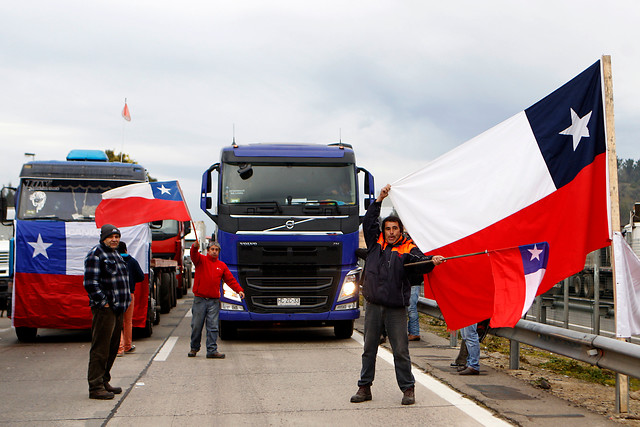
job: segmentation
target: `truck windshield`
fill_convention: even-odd
[[[222,170],[222,204],[237,204],[266,202],[271,203],[275,202],[284,205],[327,203],[334,203],[338,205],[356,205],[355,174],[353,165],[340,165],[336,166],[326,165],[252,165],[253,174],[247,179],[243,180],[238,172],[239,164],[224,163]]]
[[[24,179],[21,184],[19,197],[17,218],[22,220],[39,219],[53,219],[65,221],[93,221],[95,217],[95,211],[102,198],[102,193],[109,190],[129,183],[101,181],[73,180],[39,179]]]
[[[165,240],[177,236],[179,233],[179,222],[176,220],[162,220],[158,221],[154,221],[151,226],[152,238],[154,240]]]

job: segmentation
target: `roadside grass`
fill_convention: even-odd
[[[523,344],[520,348],[520,362],[537,366],[554,373],[594,383],[611,386],[615,386],[615,372],[597,367],[586,363]],[[424,314],[420,314],[421,326],[430,332],[444,338],[449,338],[450,334],[444,321],[429,316]],[[502,354],[510,355],[508,339],[488,334],[481,345],[482,349],[488,352],[498,352]],[[630,376],[630,391],[640,390],[640,380]]]

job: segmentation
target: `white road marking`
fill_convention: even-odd
[[[484,426],[510,426],[512,425],[495,416],[489,411],[479,406],[429,375],[419,370],[413,365],[412,372],[417,382],[424,386],[460,410],[465,413]],[[379,347],[378,356],[393,366],[393,355],[391,351],[385,347]],[[359,333],[353,333],[355,334],[351,337],[361,345],[364,345],[363,335]]]
[[[153,360],[156,361],[166,361],[178,339],[177,335],[169,337],[160,350],[156,355]]]

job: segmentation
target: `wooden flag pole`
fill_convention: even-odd
[[[485,254],[489,253],[488,252],[487,250],[479,252],[460,255],[448,257],[445,257],[444,260],[445,261],[452,259],[461,258],[480,255]],[[420,261],[412,263],[409,263],[405,264],[405,267],[412,266],[421,265],[431,263],[434,261],[430,260],[426,260],[424,261]]]
[[[612,232],[617,232],[621,231],[619,201],[617,155],[616,152],[614,118],[612,73],[611,60],[610,55],[602,55],[602,67],[604,91],[604,105],[608,163],[609,177],[609,192],[611,207],[611,220]],[[620,374],[616,374],[616,400],[615,404],[617,413],[628,413],[629,409],[629,381],[628,376]],[[616,276],[614,247],[613,242],[610,247],[611,249],[613,291],[614,297],[614,311],[618,308],[616,286]],[[626,341],[623,337],[618,340]]]

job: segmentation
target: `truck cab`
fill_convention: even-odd
[[[373,177],[364,169],[357,167],[353,148],[346,144],[336,143],[327,145],[311,144],[262,144],[234,145],[222,149],[219,163],[212,165],[203,175],[201,207],[217,225],[216,238],[221,246],[220,259],[225,262],[245,291],[245,299],[241,300],[229,287],[223,286],[220,316],[220,334],[223,339],[235,336],[239,328],[265,323],[333,326],[336,336],[343,338],[352,336],[354,318],[359,317],[358,284],[361,273],[355,253],[359,243],[360,205],[358,173],[364,173],[365,210],[373,199]],[[217,182],[216,213],[210,212],[213,206],[212,187]],[[214,171],[219,173],[215,181],[212,175]]]

